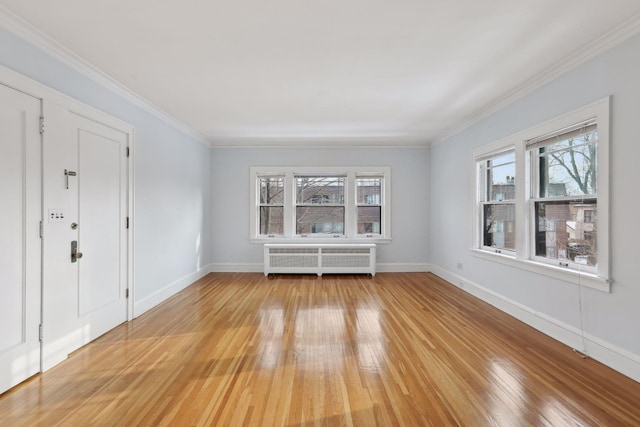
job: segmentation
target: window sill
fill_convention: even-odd
[[[390,244],[393,240],[390,238],[348,238],[344,237],[336,238],[323,238],[311,237],[295,238],[275,237],[273,238],[251,238],[250,243],[255,244],[276,243],[299,244],[305,243],[310,244],[314,243],[323,244],[339,244],[344,243],[346,244],[361,243]]]
[[[516,259],[511,256],[478,249],[471,249],[472,255],[480,258],[507,265],[524,270],[540,274],[567,282],[609,293],[610,291],[611,279],[600,277],[594,274],[577,271],[533,261]]]

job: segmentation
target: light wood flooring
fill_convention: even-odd
[[[272,276],[266,279],[262,274],[218,273],[209,275],[139,318],[120,326],[71,355],[67,361],[0,396],[0,426],[215,426],[268,425],[361,426],[640,426],[640,384],[590,359],[583,359],[572,350],[429,273],[379,274],[374,278],[363,276]]]

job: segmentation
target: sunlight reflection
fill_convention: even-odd
[[[588,423],[575,414],[574,414],[572,410],[556,400],[552,399],[544,404],[540,415],[540,425],[558,426],[561,425],[584,426],[589,425]]]
[[[522,425],[526,424],[525,420],[526,402],[526,397],[522,373],[518,367],[507,359],[493,359],[491,363],[489,375],[490,387],[490,409],[492,418],[500,425]]]
[[[305,369],[321,370],[330,365],[333,370],[342,367],[345,354],[344,344],[347,340],[344,315],[344,309],[335,307],[317,307],[308,309],[297,310],[295,321],[294,338],[295,342],[294,347],[299,364],[304,365]]]
[[[381,318],[380,313],[377,309],[367,308],[356,308],[356,323],[357,345],[359,364],[361,368],[371,372],[375,372],[379,373],[386,355],[386,345],[381,325]]]
[[[269,308],[267,309],[260,309],[259,314],[259,328],[261,336],[259,355],[259,365],[263,368],[275,368],[279,362],[281,350],[281,346],[284,329],[284,310],[281,308]]]

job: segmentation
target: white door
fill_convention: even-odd
[[[59,106],[45,105],[46,128],[44,142],[44,174],[46,221],[44,244],[44,364],[47,369],[67,357],[69,353],[98,337],[127,319],[127,156],[128,134],[92,120],[82,117]],[[77,256],[72,256],[73,246]]]
[[[41,112],[41,101],[0,84],[0,212],[2,219],[0,223],[0,393],[40,371],[40,354],[39,327],[41,315],[41,243],[39,235],[39,223],[41,216],[41,141],[39,130],[39,119]]]

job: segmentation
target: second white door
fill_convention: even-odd
[[[127,320],[127,194],[128,184],[126,151],[128,146],[129,134],[93,120],[85,118],[56,105],[48,105],[45,109],[47,123],[44,146],[45,227],[44,250],[44,324],[43,357],[45,370],[64,359],[71,352]]]

